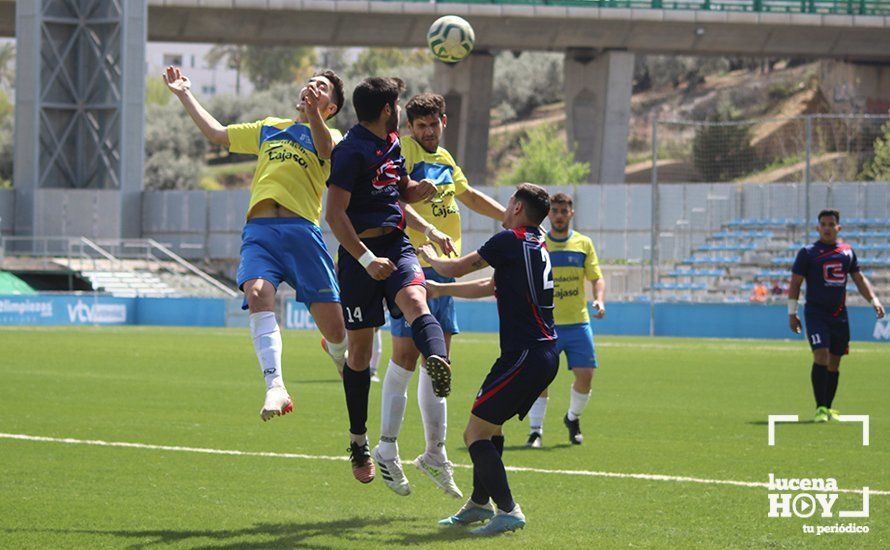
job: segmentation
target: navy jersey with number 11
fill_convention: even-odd
[[[526,349],[557,340],[553,319],[553,293],[554,286],[550,261],[543,232],[538,227],[520,227],[498,233],[485,243],[477,252],[493,268],[499,317],[500,345],[502,353]]]

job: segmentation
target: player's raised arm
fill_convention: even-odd
[[[860,271],[855,271],[850,274],[858,290],[865,300],[871,304],[875,311],[878,319],[882,319],[885,315],[885,309],[876,295],[870,282]]]
[[[503,221],[505,213],[505,209],[501,204],[491,197],[486,194],[471,187],[468,187],[465,192],[459,194],[456,198],[469,208],[475,212],[501,222]]]
[[[325,122],[325,118],[320,109],[319,101],[320,93],[317,88],[318,84],[314,82],[310,82],[306,89],[303,100],[304,104],[304,111],[309,124],[312,140],[315,146],[318,157],[323,160],[330,159],[335,144],[329,128]]]
[[[442,296],[448,296],[471,299],[475,299],[493,296],[495,295],[495,283],[492,277],[470,281],[449,283],[439,283],[431,280],[427,280],[427,287],[428,297],[435,298]]]
[[[439,274],[446,277],[460,277],[483,268],[487,266],[488,264],[477,251],[471,253],[460,258],[451,259],[439,257],[435,250],[431,245],[427,244],[420,247],[418,252],[430,265]]]
[[[190,90],[191,83],[187,76],[183,74],[178,67],[168,66],[162,77],[168,88],[180,101],[189,115],[202,133],[209,141],[217,145],[228,147],[230,144],[226,128],[201,106]]]

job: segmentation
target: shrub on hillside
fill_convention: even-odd
[[[732,124],[735,118],[727,108],[721,108],[710,120],[711,124],[706,124],[698,127],[693,140],[693,153],[694,165],[703,180],[709,182],[721,182],[730,181],[753,171],[757,168],[755,152],[751,145],[750,124]]]
[[[589,163],[576,162],[566,143],[558,134],[554,126],[542,125],[528,131],[520,143],[521,155],[513,170],[501,179],[497,184],[506,185],[514,185],[524,182],[530,182],[542,185],[551,185],[574,184],[586,182],[590,172]]]

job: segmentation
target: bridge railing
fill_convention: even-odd
[[[766,13],[797,13],[827,15],[890,15],[890,0],[708,0],[694,1],[660,0],[431,0],[436,4],[504,4],[515,5],[616,8],[723,11]],[[407,0],[420,3],[429,3],[430,0]]]

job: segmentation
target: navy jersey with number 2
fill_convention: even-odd
[[[860,270],[857,258],[850,245],[842,243],[831,245],[818,241],[800,249],[793,265],[791,272],[806,279],[806,311],[827,314],[836,317],[846,314],[846,294],[847,276]]]
[[[500,344],[502,352],[516,351],[531,348],[543,343],[555,341],[556,335],[553,319],[553,292],[554,286],[549,255],[545,245],[545,237],[539,227],[520,227],[498,233],[485,243],[478,251],[481,257],[493,267],[500,327]]]

